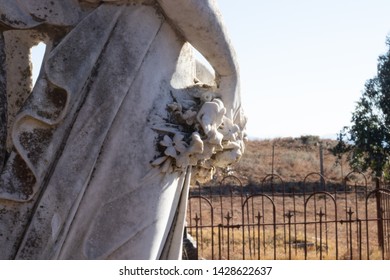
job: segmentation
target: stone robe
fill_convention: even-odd
[[[166,108],[168,103],[186,98],[186,88],[194,84],[195,66],[191,48],[168,23],[151,1],[116,1],[124,3],[105,3],[85,8],[76,1],[16,1],[0,0],[0,25],[5,33],[15,29],[29,31],[33,29],[43,33],[48,44],[41,72],[33,91],[15,114],[9,132],[11,142],[4,150],[4,132],[3,137],[4,164],[0,180],[0,259],[137,259],[180,258],[181,248],[170,244],[181,244],[181,233],[183,226],[183,210],[179,215],[180,201],[185,204],[190,172],[190,168],[180,172],[162,173],[149,164],[156,156],[156,145],[160,136],[154,127],[168,117]],[[46,26],[52,26],[54,31],[45,33]]]

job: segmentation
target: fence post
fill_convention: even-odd
[[[325,190],[324,173],[324,167],[323,160],[324,162],[323,155],[323,146],[321,141],[319,144],[320,166],[320,170],[321,178],[320,177],[321,183],[321,188],[324,192]]]
[[[378,243],[381,249],[384,250],[383,229],[382,210],[381,200],[380,185],[380,180],[377,176],[375,179],[376,185],[376,195],[377,213],[377,217],[378,239]]]
[[[275,143],[273,143],[272,146],[272,155],[271,170],[271,174],[274,174],[274,166],[275,150]],[[274,181],[271,181],[271,185],[272,183]],[[273,180],[273,178],[270,179]]]

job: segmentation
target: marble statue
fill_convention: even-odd
[[[0,0],[0,249],[0,259],[180,259],[187,193],[191,182],[207,180],[217,167],[224,167],[236,162],[243,154],[245,135],[245,117],[241,109],[238,67],[235,55],[214,0],[20,0],[16,1]],[[40,42],[47,44],[38,79],[32,89],[29,49]],[[197,61],[194,48],[211,64],[212,70]]]

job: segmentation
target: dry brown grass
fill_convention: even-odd
[[[201,202],[202,212],[199,207],[199,200],[190,201],[192,213],[188,215],[188,225],[194,227],[188,230],[192,236],[198,239],[199,257],[206,259],[243,259],[245,253],[245,259],[305,259],[305,244],[307,244],[307,259],[381,259],[382,255],[378,245],[376,214],[376,207],[375,198],[368,199],[368,216],[366,218],[365,201],[362,197],[358,197],[354,194],[348,194],[347,197],[340,196],[336,201],[337,212],[332,199],[318,196],[315,202],[310,200],[305,211],[303,201],[293,201],[290,197],[284,198],[275,196],[273,200],[276,210],[274,217],[272,203],[259,197],[249,201],[249,208],[244,207],[244,215],[242,215],[241,199],[237,197],[223,197],[221,209],[219,197],[210,200],[214,207],[213,217],[205,201]],[[220,224],[227,225],[227,218],[228,214],[231,218],[228,225],[240,225],[242,226],[229,228],[217,226]],[[249,214],[253,213],[263,215],[259,223]],[[294,215],[289,222],[284,213],[288,213],[294,210]],[[326,212],[320,225],[318,215],[319,211]],[[199,227],[196,231],[194,219],[196,214],[199,219],[198,223]],[[354,212],[349,220],[346,209]],[[357,218],[363,220],[358,228]],[[357,202],[360,206],[357,211],[354,206]],[[252,224],[243,228],[242,224]],[[276,221],[276,228],[272,227]],[[303,216],[306,211],[306,220]],[[338,251],[336,257],[336,247]],[[211,225],[215,226],[212,230]],[[367,239],[369,243],[367,248]]]
[[[269,140],[253,141],[248,141],[246,145],[246,150],[240,162],[233,167],[235,171],[244,182],[244,184],[250,183],[255,184],[259,184],[266,175],[273,173],[279,175],[287,182],[296,182],[303,181],[305,175],[314,172],[320,172],[320,146],[322,146],[323,154],[323,167],[324,175],[328,182],[339,182],[351,171],[345,158],[338,162],[336,157],[329,151],[338,143],[335,140],[321,139],[315,136],[303,136],[299,138],[281,138]]]
[[[320,172],[320,147],[322,147],[323,159],[323,174],[330,189],[335,190],[343,185],[343,178],[351,172],[345,157],[340,161],[329,151],[338,143],[333,140],[324,140],[314,136],[306,136],[298,138],[286,138],[248,142],[244,156],[233,170],[233,174],[239,178],[246,189],[243,198],[230,196],[229,192],[225,192],[222,198],[215,195],[220,191],[210,191],[219,186],[222,178],[227,174],[220,171],[213,182],[208,183],[209,191],[202,193],[214,207],[212,216],[208,202],[191,201],[187,219],[188,225],[194,226],[195,213],[202,219],[198,221],[199,228],[197,232],[192,228],[191,236],[199,235],[199,257],[207,259],[242,259],[245,253],[245,259],[305,259],[305,244],[307,245],[307,259],[336,259],[336,247],[338,259],[379,259],[383,257],[378,245],[377,222],[372,220],[377,219],[375,198],[368,200],[366,216],[365,196],[373,188],[371,178],[367,175],[367,188],[358,188],[354,187],[365,185],[364,177],[358,174],[352,174],[348,179],[349,192],[340,191],[332,193],[336,203],[329,197],[317,195],[307,203],[307,209],[303,208],[308,195],[299,195],[293,199],[290,195],[292,190],[300,192],[312,183],[319,185],[319,178],[316,174],[306,177],[309,173]],[[252,190],[268,193],[276,209],[274,217],[272,203],[263,197],[257,198],[250,202],[250,209],[244,209],[244,216],[242,212],[242,203]],[[283,182],[272,181],[272,185],[283,186],[286,197],[270,194],[269,183],[262,180],[273,171]],[[226,224],[229,219],[229,225],[252,224],[251,227],[217,228],[211,229],[210,225]],[[319,211],[326,211],[323,224],[318,225]],[[285,215],[290,211],[295,215],[291,219],[292,225],[290,228]],[[258,227],[255,216],[259,214],[261,217]],[[217,246],[219,242],[223,243],[220,252]],[[359,228],[359,219],[371,221],[361,223]],[[304,221],[317,223],[304,225]],[[354,213],[349,217],[348,210]],[[250,212],[255,214],[249,217]],[[211,251],[214,243],[214,252]],[[273,222],[277,224],[274,229]],[[276,245],[276,257],[274,249]]]

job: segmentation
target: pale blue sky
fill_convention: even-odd
[[[297,137],[310,134],[325,137],[335,137],[342,127],[349,124],[352,112],[367,80],[376,74],[377,58],[387,50],[385,42],[390,30],[390,0],[241,0],[217,0],[237,54],[240,66],[243,105],[248,118],[247,132],[250,138]]]
[[[387,50],[385,42],[390,30],[390,0],[328,0],[324,1],[306,0],[245,0],[241,1],[225,0],[217,0],[240,63],[243,104],[248,118],[248,135],[253,138],[294,137],[310,134],[328,137],[335,137],[342,127],[350,124],[351,114],[367,80],[376,74],[377,58]]]

